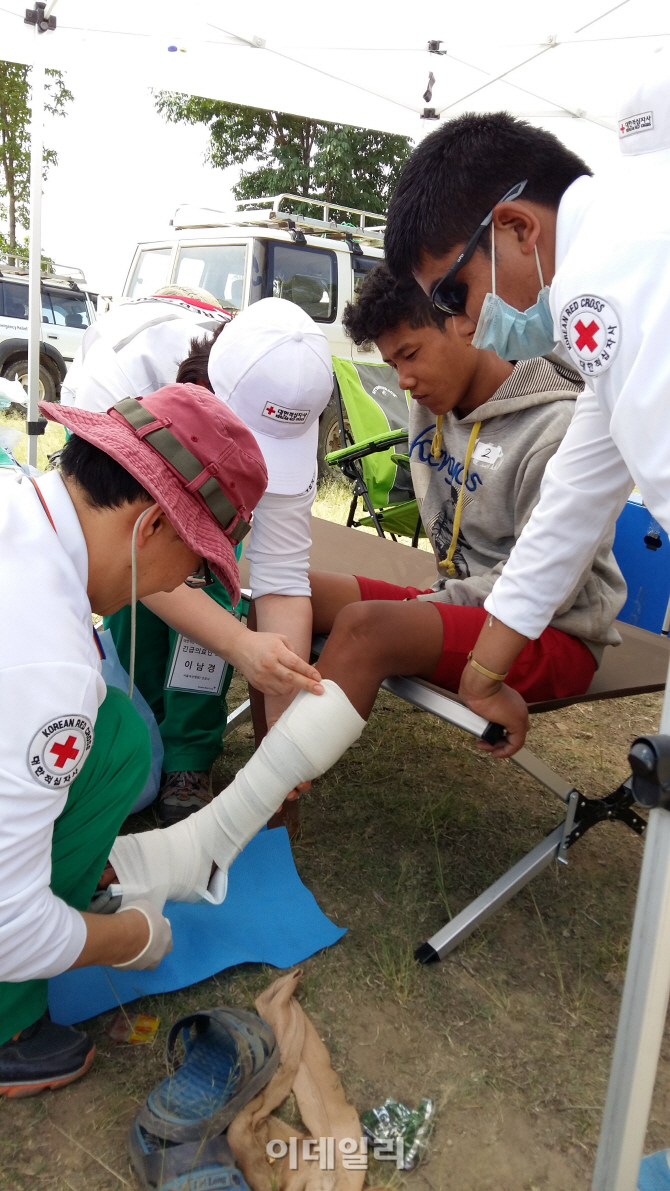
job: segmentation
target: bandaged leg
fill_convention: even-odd
[[[167,829],[117,837],[109,858],[119,883],[110,887],[110,892],[121,894],[123,903],[145,897],[162,909],[165,900],[196,902],[202,899],[219,903],[225,898],[228,868],[238,854],[281,805],[287,794],[301,782],[312,780],[327,770],[360,735],[365,724],[339,686],[330,680],[323,680],[324,694],[320,696],[301,691],[261,743],[259,748],[227,789],[221,792],[208,806]],[[218,870],[211,876],[213,863]]]

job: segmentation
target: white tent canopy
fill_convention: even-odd
[[[508,110],[549,128],[588,160],[597,163],[616,153],[617,94],[623,83],[642,72],[644,58],[668,41],[670,21],[666,3],[652,0],[517,0],[512,15],[508,6],[488,0],[474,9],[426,0],[415,13],[401,4],[383,9],[367,0],[357,6],[354,18],[332,15],[316,4],[313,11],[284,9],[273,0],[258,0],[238,17],[224,0],[74,0],[48,0],[45,15],[55,14],[58,28],[42,33],[24,21],[26,0],[3,0],[0,10],[0,57],[35,66],[32,142],[35,153],[31,192],[31,282],[29,376],[29,423],[37,418],[40,311],[42,67],[89,73],[92,94],[106,92],[110,103],[131,77],[149,86],[410,136],[415,139],[462,111]],[[30,436],[30,460],[36,460],[36,437]]]
[[[237,19],[232,6],[222,0],[161,0],[59,0],[53,8],[58,30],[38,37],[47,64],[65,69],[85,61],[102,85],[122,86],[124,77],[142,77],[148,85],[417,137],[420,115],[427,105],[446,119],[464,110],[506,109],[548,122],[568,116],[612,129],[616,113],[616,91],[644,55],[670,34],[670,12],[660,0],[519,0],[511,16],[509,7],[490,0],[475,9],[427,0],[414,13],[405,5],[358,4],[355,20],[304,9],[298,12],[264,0],[258,0]],[[5,0],[0,11],[0,52],[5,59],[31,63],[35,52],[35,31],[24,24],[25,0]],[[426,105],[423,98],[430,70],[435,76],[432,98]],[[430,42],[440,42],[441,56],[427,51]]]

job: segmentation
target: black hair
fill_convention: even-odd
[[[447,317],[435,307],[412,277],[399,279],[393,276],[386,264],[382,263],[373,268],[365,277],[355,303],[347,303],[343,314],[342,323],[347,334],[359,347],[374,343],[383,333],[393,330],[403,322],[415,329],[432,326],[444,331]]]
[[[88,503],[95,509],[117,508],[124,504],[142,500],[152,501],[153,497],[123,466],[101,449],[76,435],[71,435],[60,453],[59,466],[61,473],[71,479],[85,492]]]
[[[389,206],[385,237],[385,256],[393,274],[404,276],[418,265],[423,253],[439,258],[469,239],[481,221],[512,187],[527,178],[522,198],[556,210],[565,191],[579,176],[592,174],[590,168],[551,133],[505,113],[465,114],[442,125],[416,148],[404,168]],[[488,251],[490,238],[488,228],[479,245]]]
[[[190,340],[189,355],[180,363],[176,378],[177,383],[188,383],[199,384],[205,380],[208,388],[213,391],[208,379],[208,364],[211,348],[218,337],[229,323],[222,321],[212,334],[206,334],[200,338],[196,337]]]

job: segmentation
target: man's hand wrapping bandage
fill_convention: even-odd
[[[123,904],[145,897],[161,910],[166,900],[194,902],[204,899],[218,904],[225,898],[228,867],[248,842],[278,809],[288,793],[300,783],[311,780],[325,772],[360,735],[365,724],[339,686],[330,680],[323,680],[324,694],[319,696],[301,691],[230,785],[206,807],[172,827],[117,838],[109,858],[119,882],[110,891],[122,894]],[[213,863],[219,871],[211,877]]]

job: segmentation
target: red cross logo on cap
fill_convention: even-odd
[[[68,760],[76,760],[80,750],[77,748],[73,748],[77,739],[75,735],[69,735],[64,744],[55,743],[50,747],[50,752],[56,755],[55,768],[63,768]]]
[[[275,408],[271,405],[266,406],[266,411],[268,415],[273,415],[275,412]]]
[[[592,352],[596,350],[597,345],[596,334],[600,328],[596,320],[592,320],[586,327],[581,319],[574,324],[574,329],[577,333],[575,345],[577,350],[581,351],[585,348]]]

